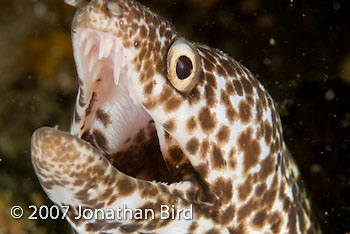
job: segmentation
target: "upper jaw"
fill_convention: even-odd
[[[151,118],[137,100],[133,82],[135,75],[132,62],[135,53],[130,49],[126,50],[122,45],[121,39],[111,34],[93,29],[81,27],[74,29],[74,33],[72,37],[74,54],[80,86],[77,98],[75,115],[79,115],[73,119],[70,133],[81,138],[84,134],[92,129],[102,132],[111,143],[103,150],[107,153],[114,153],[123,149],[124,143],[128,138],[132,138],[137,134],[139,130],[146,127]],[[98,112],[102,112],[109,115],[109,126],[98,120]]]

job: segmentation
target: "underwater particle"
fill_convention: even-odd
[[[334,91],[332,90],[334,89],[329,89],[325,94],[325,99],[328,101],[332,101],[334,99],[335,95]]]
[[[313,164],[311,167],[311,172],[314,173],[318,173],[322,171],[322,167],[318,164]]]
[[[333,9],[337,11],[339,11],[342,7],[340,3],[338,2],[334,2],[333,5]]]
[[[294,0],[290,0],[290,7],[291,7],[295,6],[292,4],[294,4]]]
[[[350,83],[350,54],[348,54],[341,62],[339,66],[338,67],[338,74],[341,79],[347,83]]]
[[[346,113],[345,115],[345,119],[350,120],[350,113]]]
[[[272,46],[273,46],[277,43],[276,42],[274,38],[270,38],[269,40],[269,44]]]
[[[265,65],[271,65],[271,59],[267,58],[263,58],[265,59],[263,61]]]
[[[48,9],[47,5],[41,2],[38,2],[34,4],[33,8],[35,15],[39,18],[40,18],[44,17],[47,13]]]

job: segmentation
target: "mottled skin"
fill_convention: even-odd
[[[75,112],[70,133],[51,128],[41,128],[32,135],[32,161],[40,183],[50,198],[57,204],[70,206],[68,221],[77,233],[251,233],[317,233],[311,218],[310,206],[302,187],[299,173],[284,143],[280,119],[270,96],[251,72],[226,54],[218,50],[182,39],[171,24],[133,0],[93,0],[88,3],[77,1],[78,10],[72,25],[72,37],[80,85]],[[101,209],[121,207],[125,204],[130,208],[152,208],[157,213],[154,219],[91,220],[73,219],[79,204],[86,208]],[[172,72],[171,58],[178,58],[169,51],[176,41],[188,49],[193,67],[190,78],[179,79],[176,72]],[[181,208],[193,208],[193,220],[166,219],[162,221],[159,216],[160,205],[174,205]],[[112,82],[117,66],[121,67],[119,82]],[[183,47],[174,47],[174,51],[188,55]],[[87,71],[90,60],[95,64],[91,72]],[[115,51],[104,56],[102,51]],[[105,41],[115,41],[115,47]],[[89,44],[89,38],[97,38]],[[119,58],[124,62],[116,62]]]

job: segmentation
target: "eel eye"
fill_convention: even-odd
[[[195,84],[198,79],[200,71],[201,64],[200,63],[200,58],[198,52],[194,46],[189,42],[183,38],[180,38],[173,43],[168,52],[167,57],[167,75],[170,82],[178,91],[185,93],[191,91]]]

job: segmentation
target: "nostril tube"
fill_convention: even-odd
[[[114,15],[114,16],[121,17],[123,12],[122,13],[122,9],[118,3],[111,1],[110,0],[107,4],[107,8],[110,12],[110,13]]]
[[[85,6],[88,2],[87,0],[65,0],[65,3],[74,7],[81,7]]]

